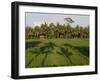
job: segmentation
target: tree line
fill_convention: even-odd
[[[46,22],[40,25],[41,26],[35,25],[37,26],[31,27],[29,26],[25,27],[25,38],[28,39],[37,39],[42,38],[46,39],[59,38],[89,38],[89,26],[84,27],[77,25],[75,26],[77,27],[73,27],[72,28],[71,23],[75,23],[74,22],[71,18],[65,18],[64,20],[67,22],[64,24],[60,24],[58,21],[56,24],[52,22],[48,24],[47,22],[46,24]]]

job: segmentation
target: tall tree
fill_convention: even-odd
[[[40,29],[39,26],[35,26],[34,28],[35,34],[35,38],[39,38]]]
[[[26,27],[25,28],[25,35],[26,39],[32,39],[34,34],[34,31],[32,27],[28,26]]]

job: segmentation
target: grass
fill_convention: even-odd
[[[35,39],[33,40],[26,40],[25,45],[26,43],[25,54],[26,52],[25,57],[25,67],[28,68],[43,67],[49,67],[64,66],[76,66],[89,65],[89,39]]]

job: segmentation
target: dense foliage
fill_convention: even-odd
[[[51,24],[46,23],[46,22],[42,24],[39,26],[37,25],[33,27],[27,26],[25,29],[25,35],[26,39],[34,39],[38,38],[36,39],[43,38],[47,39],[58,38],[89,38],[89,26],[85,27],[84,27],[77,25],[76,27],[72,27],[71,24],[71,23],[75,22],[69,19],[71,18],[67,19],[65,17],[65,21],[66,21],[69,23],[61,24],[59,22],[55,24],[53,23],[49,23]]]

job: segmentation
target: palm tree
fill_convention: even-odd
[[[85,38],[88,38],[89,36],[89,27],[85,27],[84,30]]]
[[[74,29],[74,37],[79,38],[80,36],[80,29],[78,24]]]
[[[35,32],[35,38],[39,38],[40,29],[39,26],[35,26],[34,30]]]
[[[74,23],[75,22],[72,18],[68,17],[69,18],[64,18],[65,24],[67,24],[67,32],[66,33],[68,38],[72,38],[72,36],[71,36],[73,32],[71,31],[73,30],[70,24]]]
[[[70,24],[67,24],[67,33],[66,31],[67,38],[71,38],[71,32],[72,28]]]
[[[25,28],[25,35],[26,39],[32,39],[33,37],[34,32],[32,27],[28,26]]]
[[[49,27],[54,28],[55,27],[54,23],[50,23],[49,26]]]

